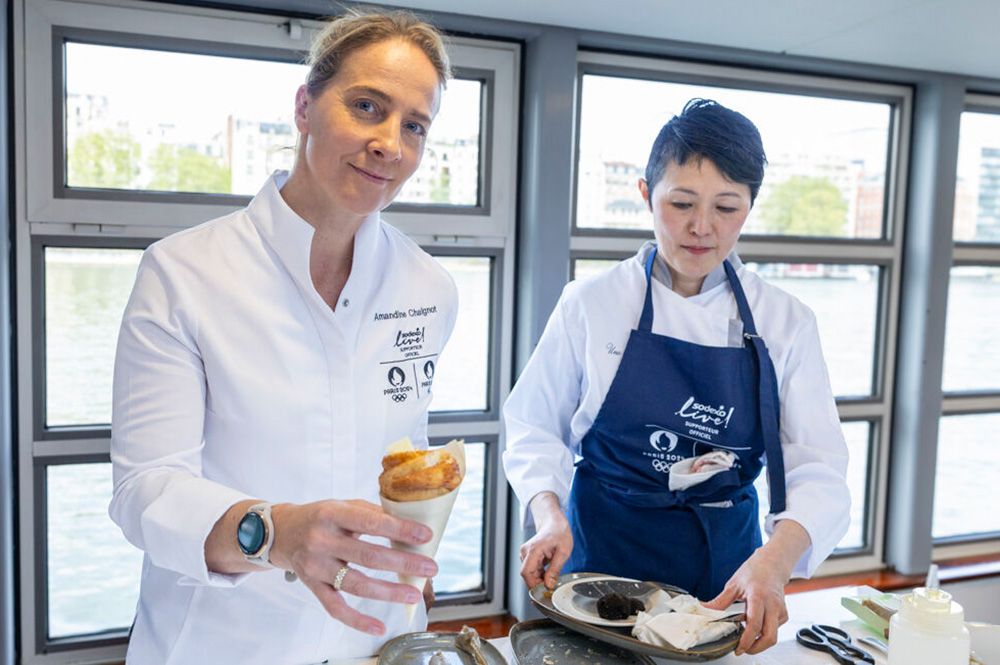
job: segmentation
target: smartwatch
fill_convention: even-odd
[[[269,554],[274,538],[274,526],[271,516],[272,503],[263,502],[251,506],[239,522],[237,533],[238,546],[244,555],[247,561],[265,567],[276,568],[269,560]]]

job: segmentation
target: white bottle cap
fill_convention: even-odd
[[[921,629],[937,632],[953,632],[960,631],[964,624],[964,610],[960,605],[952,600],[951,594],[937,589],[929,589],[921,586],[902,598],[900,605],[900,618],[918,625]]]

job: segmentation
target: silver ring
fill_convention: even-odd
[[[341,590],[342,584],[347,574],[351,569],[349,565],[345,563],[338,571],[335,577],[332,585],[335,591],[339,592]]]

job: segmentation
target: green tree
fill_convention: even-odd
[[[432,203],[450,203],[450,173],[448,167],[440,169],[439,174],[434,184],[430,193],[430,199]]]
[[[67,184],[72,187],[82,187],[128,189],[135,187],[135,179],[139,170],[140,146],[125,129],[106,129],[99,132],[91,132],[76,139],[69,151],[67,162],[68,170]]]
[[[146,188],[160,191],[226,193],[231,193],[231,171],[218,159],[200,153],[193,149],[169,144],[160,144],[154,151],[149,161],[152,177]]]
[[[761,203],[760,216],[766,231],[780,235],[823,236],[840,237],[844,235],[848,206],[839,189],[827,178],[795,176],[787,181],[775,186],[768,198]]]

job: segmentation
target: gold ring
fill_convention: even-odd
[[[335,577],[332,585],[335,591],[339,592],[341,590],[342,584],[347,574],[351,569],[349,565],[346,562],[338,571]]]

